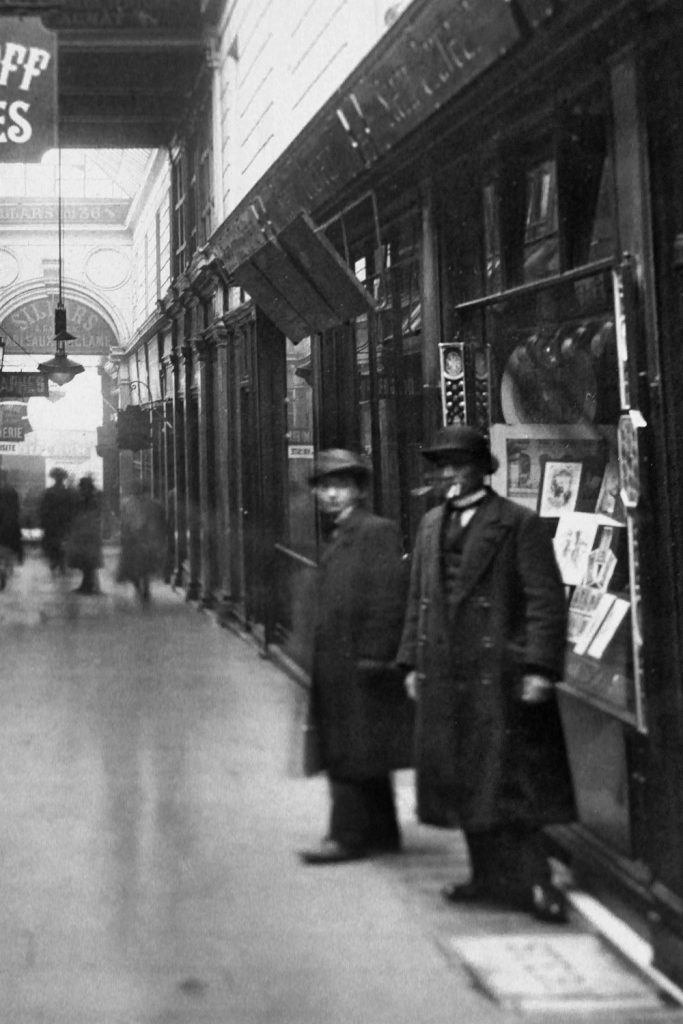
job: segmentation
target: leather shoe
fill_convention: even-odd
[[[443,897],[447,902],[454,903],[468,903],[485,901],[491,898],[491,894],[485,885],[473,879],[465,883],[452,883],[442,888],[441,893]]]
[[[531,896],[531,912],[538,920],[554,924],[563,924],[568,922],[568,906],[565,894],[555,886],[550,884],[542,885],[537,884],[532,887]]]
[[[324,839],[318,848],[300,851],[300,857],[303,862],[310,865],[323,864],[332,864],[362,859],[366,854],[364,849],[350,849],[343,846],[334,840]]]

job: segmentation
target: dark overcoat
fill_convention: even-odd
[[[520,701],[521,678],[525,670],[542,672],[554,679],[562,677],[566,631],[566,600],[551,541],[538,515],[490,491],[467,528],[459,583],[453,600],[447,605],[444,594],[441,552],[444,505],[428,512],[420,525],[414,552],[405,625],[397,660],[420,673],[416,736],[418,815],[425,823],[478,831],[518,822],[533,826],[569,820],[574,816],[573,791],[554,689],[550,700],[534,705]]]
[[[321,556],[315,593],[311,712],[320,736],[322,766],[333,778],[351,780],[375,777],[412,764],[413,710],[394,660],[401,633],[405,604],[406,578],[398,529],[395,524],[359,506],[343,522]]]

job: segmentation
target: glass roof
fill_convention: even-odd
[[[129,149],[119,150],[97,149],[63,149],[61,153],[62,196],[72,198],[102,199],[107,198],[132,199],[138,191],[144,179],[145,170],[155,151],[148,149]],[[0,197],[24,197],[39,198],[57,196],[58,164],[58,150],[49,150],[40,163],[25,164],[15,163],[0,163]]]

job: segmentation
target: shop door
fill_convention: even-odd
[[[233,383],[232,478],[234,482],[232,518],[232,552],[233,610],[242,623],[250,629],[259,618],[258,598],[259,558],[258,538],[261,507],[261,469],[258,409],[256,344],[255,323],[249,321],[235,333]]]
[[[234,613],[250,629],[257,625],[267,628],[272,609],[275,542],[282,535],[284,511],[285,438],[286,426],[284,415],[286,389],[284,337],[264,315],[259,312],[235,332],[233,350],[233,394],[231,424],[231,478],[235,483],[231,508],[232,536],[231,554],[232,600]]]

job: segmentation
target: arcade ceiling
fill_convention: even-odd
[[[202,40],[202,22],[213,16],[213,0],[26,0],[22,3],[0,0],[0,16],[39,15],[45,27],[57,32],[59,71],[59,128],[62,147],[153,148],[168,144],[179,126],[189,97],[206,61],[206,48]]]

